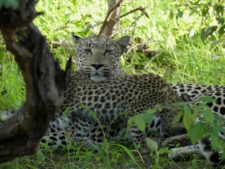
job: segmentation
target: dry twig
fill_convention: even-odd
[[[149,17],[149,16],[145,10],[146,9],[142,7],[138,7],[138,8],[132,10],[124,14],[119,17],[120,19],[128,15],[137,11],[141,11],[148,19]]]

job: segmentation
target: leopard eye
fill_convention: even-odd
[[[84,49],[84,51],[88,53],[92,53],[91,49]]]
[[[113,52],[111,49],[106,49],[104,54],[109,54]]]

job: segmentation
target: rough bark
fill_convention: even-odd
[[[19,110],[20,112],[4,123],[0,125],[0,163],[11,160],[17,157],[32,154],[36,152],[40,140],[46,131],[50,120],[52,119],[57,108],[61,104],[63,97],[63,93],[66,86],[67,80],[68,82],[70,61],[65,71],[61,70],[59,64],[54,59],[50,52],[49,47],[45,39],[41,33],[33,23],[33,19],[40,14],[36,12],[34,8],[36,1],[30,0],[19,0],[19,4],[16,9],[4,8],[0,8],[0,30],[2,34],[8,50],[15,56],[15,59],[22,73],[26,87],[26,102]]]
[[[111,36],[113,31],[114,27],[118,21],[120,14],[120,12],[121,4],[123,0],[109,0],[108,5],[108,11],[104,21],[102,27],[100,28],[99,35]]]

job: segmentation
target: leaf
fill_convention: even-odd
[[[173,124],[175,124],[181,121],[183,114],[184,113],[180,112],[173,118]]]
[[[195,158],[194,160],[193,158],[191,167],[187,168],[190,169],[198,169],[199,167],[198,168],[198,163]]]
[[[19,4],[18,0],[0,0],[0,9],[1,7],[2,6],[8,8],[16,9],[17,8]]]
[[[37,150],[37,153],[35,155],[38,161],[41,161],[45,160],[45,157],[43,153],[41,153],[43,152],[39,150],[38,152]]]
[[[206,29],[207,28],[205,28],[201,30],[201,39],[204,41],[215,32],[218,28],[217,26],[211,26]]]
[[[168,154],[169,152],[169,148],[167,147],[163,147],[165,148],[160,148],[158,152],[158,155]]]
[[[217,26],[212,26],[210,27],[204,30],[206,31],[202,32],[204,37],[204,41],[205,40],[210,36],[217,30]]]
[[[221,142],[219,138],[217,133],[219,132],[212,131],[211,134],[211,144],[213,149],[219,150],[221,148],[221,144],[220,146]]]
[[[134,122],[137,126],[140,131],[145,132],[146,124],[145,126],[145,121],[142,114],[138,115],[134,117]]]
[[[215,4],[213,7],[217,13],[217,16],[219,14],[223,14],[224,10],[224,6],[221,4]]]
[[[154,114],[156,110],[150,109],[148,110],[144,113],[136,115],[132,117],[128,120],[127,127],[129,129],[132,125],[134,123],[140,131],[145,132],[146,127],[146,123],[149,124],[152,122],[154,115]],[[128,134],[128,130],[127,129],[125,136],[126,135]]]
[[[221,25],[224,24],[225,20],[224,18],[220,17],[216,17],[217,22],[221,24]]]
[[[158,146],[157,142],[156,142],[153,140],[149,138],[146,138],[146,143],[149,149],[153,151],[157,151],[158,150]]]
[[[221,156],[221,161],[225,160],[225,152],[224,150]],[[224,148],[225,150],[225,147]]]
[[[174,14],[173,10],[170,10],[169,14],[169,18],[172,19],[174,18]]]
[[[134,117],[130,117],[132,118],[129,118],[127,124],[127,128],[130,128],[134,122]]]
[[[220,36],[221,36],[225,34],[225,24],[223,25],[219,28],[219,32],[218,30]]]
[[[207,127],[206,125],[202,123],[199,123],[195,125],[191,128],[190,129],[188,132],[188,134],[190,138],[192,143],[194,144],[198,142],[202,137],[203,139],[203,136],[207,133],[208,133]]]
[[[194,122],[194,117],[190,111],[188,111],[184,113],[183,119],[183,123],[186,129],[188,130],[192,127],[190,126],[193,126]]]
[[[211,124],[213,124],[214,120],[214,115],[212,111],[208,108],[209,109],[205,109],[204,114],[204,116],[205,120]]]
[[[143,116],[142,117],[146,124],[147,122],[148,124],[151,123],[154,118],[155,115],[154,115],[157,110],[153,110],[152,112],[152,108],[151,110],[147,110],[147,112],[143,114]]]
[[[202,96],[204,97],[200,97],[199,100],[200,101],[204,103],[208,103],[213,102],[216,100],[211,96]]]
[[[183,17],[184,11],[183,11],[179,9],[178,8],[177,17],[181,17],[179,18]]]

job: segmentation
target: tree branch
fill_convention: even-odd
[[[128,15],[137,11],[141,11],[148,19],[149,17],[149,16],[145,10],[146,9],[142,7],[138,7],[138,8],[132,10],[120,16],[119,19],[120,19]]]

